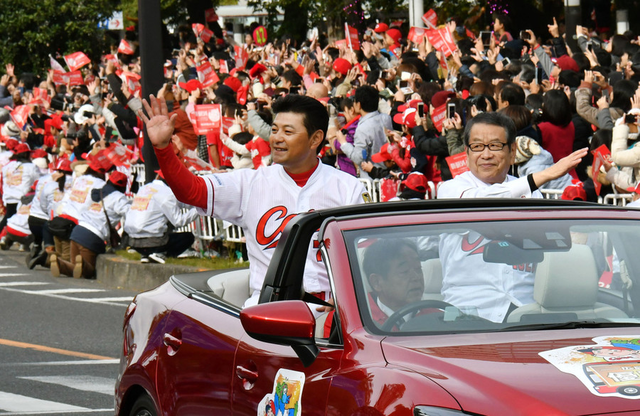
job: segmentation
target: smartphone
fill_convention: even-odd
[[[399,82],[399,86],[402,90],[402,88],[407,88],[409,84],[408,81],[404,80],[402,80]]]
[[[535,77],[536,81],[539,85],[541,85],[543,78],[543,69],[538,67],[536,69],[536,73]]]
[[[632,124],[636,123],[637,117],[636,119],[636,115],[632,114],[625,114],[624,124]]]
[[[505,58],[500,62],[502,62],[503,68],[509,65],[510,64],[510,60],[509,58]]]
[[[319,77],[315,79],[315,83],[323,83],[324,81],[324,79]]]
[[[417,111],[420,118],[424,117],[424,103],[421,102],[417,104]]]
[[[592,53],[593,53],[593,44],[592,42],[588,42],[587,45],[587,50]]]
[[[411,73],[409,72],[403,72],[405,71],[401,72],[401,79],[402,81],[406,81],[410,79],[411,77]]]
[[[483,45],[487,46],[490,45],[490,41],[492,34],[492,32],[488,31],[481,31],[480,34],[481,40],[482,38]]]
[[[447,106],[447,118],[455,118],[456,107],[455,103],[448,103]]]
[[[522,30],[519,35],[520,39],[525,41],[530,39],[530,35],[526,30]]]
[[[300,87],[298,86],[293,86],[289,88],[289,93],[292,94],[299,94],[299,91]]]

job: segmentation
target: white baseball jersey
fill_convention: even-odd
[[[450,180],[444,182],[438,187],[437,196],[438,199],[451,198],[523,198],[527,197],[542,198],[542,194],[538,191],[531,192],[527,177],[517,178],[509,174],[503,183],[490,185],[475,177],[469,170]]]
[[[26,205],[19,203],[15,214],[7,220],[7,226],[13,230],[23,234],[24,236],[28,236],[32,234],[28,224],[28,218],[30,214],[30,210],[31,204]]]
[[[33,163],[25,163],[14,160],[2,168],[3,185],[2,186],[3,193],[2,197],[5,204],[15,204],[19,203],[21,198],[28,193],[32,185],[40,176],[40,171]]]
[[[269,263],[283,230],[288,222],[298,213],[366,202],[366,192],[363,185],[354,177],[329,166],[319,163],[317,168],[303,187],[299,187],[280,165],[273,165],[255,170],[242,169],[228,173],[208,175],[204,177],[209,192],[207,210],[202,214],[211,215],[242,227],[245,233],[247,250],[250,262],[250,287],[253,296],[245,303],[245,307],[257,303]],[[304,290],[310,293],[331,291],[325,267],[322,263],[317,249],[311,242],[307,256],[304,279]]]
[[[102,202],[96,202],[92,200],[92,203],[87,210],[82,211],[78,224],[83,227],[92,232],[101,239],[106,240],[109,232],[104,210]],[[114,226],[124,217],[129,210],[131,203],[122,192],[114,191],[104,197],[104,203],[111,225]]]

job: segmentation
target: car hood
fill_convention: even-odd
[[[606,339],[619,338],[631,335],[640,338],[637,334],[640,330],[612,328],[605,330],[580,329],[537,332],[523,332],[437,335],[406,337],[387,337],[382,343],[384,354],[390,365],[404,367],[420,373],[436,382],[456,399],[464,411],[487,415],[560,415],[564,414],[577,415],[610,414],[640,410],[640,380],[637,394],[632,388],[626,392],[638,395],[623,395],[616,393],[616,386],[598,391],[595,386],[606,384],[591,371],[598,359],[591,356],[584,359],[589,363],[584,364],[580,353],[575,353],[576,347],[596,345]],[[621,363],[631,367],[638,364],[636,378],[640,379],[640,362],[630,362]]]

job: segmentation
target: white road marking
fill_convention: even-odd
[[[0,282],[0,287],[19,286],[31,286],[44,285],[48,285],[51,283],[41,282],[36,282],[20,281],[16,281],[14,282]]]
[[[34,376],[16,377],[22,379],[36,381],[44,383],[59,385],[82,391],[98,393],[109,395],[115,395],[115,379],[111,378],[99,377],[84,375],[78,375],[76,376]]]
[[[28,276],[28,274],[20,273],[0,273],[0,278],[3,277],[9,277],[24,276]]]
[[[17,268],[17,266],[7,265],[0,265],[0,269],[8,269]]]
[[[128,297],[113,297],[95,298],[91,298],[102,302],[130,302],[135,298],[132,296]]]
[[[45,291],[35,291],[18,289],[6,287],[0,287],[0,290],[2,290],[20,293],[27,294],[37,295],[49,297],[66,300],[76,301],[88,303],[97,303],[101,304],[117,306],[122,307],[127,307],[128,305],[124,303],[120,303],[109,301],[103,301],[99,298],[80,298],[68,296],[63,295],[54,293],[40,293]]]
[[[44,412],[48,413],[55,412],[66,412],[73,411],[77,412],[91,410],[86,408],[50,401],[30,397],[4,392],[0,392],[0,409],[7,411],[20,412],[16,414],[29,414],[29,412]]]
[[[58,294],[81,293],[88,293],[105,292],[105,290],[101,289],[77,288],[66,288],[62,289],[40,290],[24,290],[24,293],[39,294],[45,295],[46,294]]]
[[[107,360],[82,360],[60,361],[36,362],[16,363],[8,364],[14,366],[41,366],[45,365],[50,366],[55,366],[78,365],[92,365],[115,364],[119,364],[120,360],[118,359],[111,359]]]

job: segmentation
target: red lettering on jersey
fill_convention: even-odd
[[[513,265],[512,267],[514,270],[525,271],[531,273],[535,273],[537,267],[537,263],[526,263],[528,264]]]
[[[277,206],[268,210],[261,218],[258,223],[256,231],[256,237],[257,243],[264,247],[266,249],[275,248],[278,242],[280,235],[290,220],[296,216],[296,214],[287,215],[288,211],[286,207],[282,206]],[[281,223],[271,235],[267,236],[266,233],[266,227],[274,215],[279,215],[271,221],[276,222],[282,219]]]
[[[484,246],[478,247],[483,241],[485,237],[479,236],[477,240],[470,243],[468,234],[463,237],[461,248],[464,252],[470,252],[469,255],[477,254],[481,254],[484,250]]]

